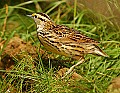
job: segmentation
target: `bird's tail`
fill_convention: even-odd
[[[93,52],[94,54],[106,57],[110,57],[96,45],[94,44],[95,47]]]

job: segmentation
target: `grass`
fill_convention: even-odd
[[[23,93],[21,92],[30,93],[34,93],[32,92],[39,93],[76,93],[101,93],[105,92],[112,79],[120,75],[120,47],[119,49],[120,43],[120,30],[118,26],[114,25],[112,21],[108,18],[99,15],[95,13],[88,10],[82,10],[78,9],[79,3],[75,0],[73,5],[71,5],[66,1],[56,1],[58,0],[48,1],[41,0],[27,1],[22,0],[14,3],[13,5],[12,1],[9,1],[5,8],[3,7],[4,3],[2,2],[2,6],[0,10],[0,38],[0,43],[1,47],[0,54],[1,63],[5,60],[2,60],[8,55],[14,64],[10,70],[6,69],[2,69],[2,64],[0,70],[2,74],[0,80],[0,89],[1,93],[7,93],[10,91],[14,93]],[[66,58],[62,56],[52,56],[57,59],[55,60],[50,59],[46,60],[42,59],[41,55],[39,51],[40,48],[44,49],[44,46],[40,47],[40,43],[36,36],[36,28],[34,22],[30,18],[26,17],[27,14],[31,14],[33,12],[44,12],[48,14],[54,22],[58,24],[62,24],[78,30],[90,37],[91,37],[101,42],[100,47],[111,57],[107,58],[91,55],[86,55],[85,58],[86,62],[76,68],[75,71],[83,77],[83,79],[77,80],[66,78],[63,80],[55,78],[55,73],[60,69],[56,65],[52,64],[55,62],[59,64],[59,61],[64,61]],[[15,36],[19,37],[26,42],[31,42],[32,46],[36,47],[37,57],[35,58],[23,49],[17,56],[11,56],[4,52],[6,48],[9,43]],[[69,67],[74,64],[74,62],[68,63],[62,63],[63,67]],[[10,63],[6,61],[5,67]],[[2,46],[2,41],[5,41]],[[51,52],[50,55],[54,55]],[[68,58],[69,60],[72,60]]]

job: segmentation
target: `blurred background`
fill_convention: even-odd
[[[112,80],[116,77],[120,76],[120,17],[120,0],[1,0],[0,7],[0,92],[3,93],[29,93],[27,92],[34,93],[41,93],[39,92],[46,93],[46,92],[53,93],[114,93],[114,91],[120,92],[119,90],[120,86],[118,83],[120,80],[118,77],[117,80],[113,80],[114,81],[113,85],[110,85]],[[58,78],[56,73],[62,68],[68,68],[74,64],[74,62],[72,59],[63,57],[63,56],[53,54],[45,51],[44,46],[40,46],[40,43],[37,37],[36,28],[34,21],[30,18],[25,15],[31,14],[36,12],[42,12],[48,14],[53,21],[57,24],[64,25],[73,28],[90,37],[100,42],[100,46],[111,58],[106,58],[98,56],[90,55],[86,55],[85,60],[87,61],[81,65],[76,67],[75,74],[65,80],[61,80]],[[62,72],[59,72],[60,76],[61,76]]]

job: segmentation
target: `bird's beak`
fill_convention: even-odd
[[[26,15],[29,17],[33,18],[33,16],[31,15]]]

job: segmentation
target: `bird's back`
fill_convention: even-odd
[[[58,54],[70,57],[77,59],[81,58],[79,57],[84,57],[84,54],[94,54],[103,56],[108,57],[106,53],[105,53],[99,48],[97,44],[98,44],[98,42],[80,33],[80,32],[73,29],[69,28],[65,26],[59,25],[57,25],[52,28],[48,30],[44,31],[43,30],[44,34],[43,36],[40,32],[40,34],[38,34],[38,36],[41,42],[47,50],[55,53]]]

